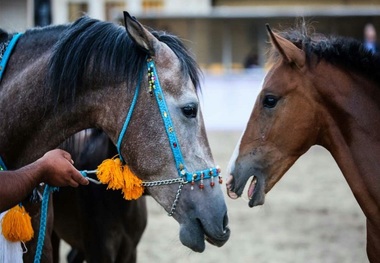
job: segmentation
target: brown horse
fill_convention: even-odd
[[[118,149],[123,160],[140,179],[146,182],[155,181],[145,189],[180,225],[179,238],[184,245],[199,253],[205,249],[205,240],[220,247],[228,240],[230,233],[226,206],[220,185],[211,185],[212,179],[217,173],[207,139],[198,97],[199,69],[189,52],[177,37],[160,32],[151,32],[125,12],[125,27],[106,22],[84,17],[71,24],[27,30],[20,38],[12,53],[0,84],[0,155],[10,170],[19,167],[38,159],[47,151],[55,148],[72,135],[87,128],[98,128],[104,131]],[[49,212],[42,262],[52,262],[51,235],[54,215]],[[38,234],[40,214],[40,204],[31,203],[26,200],[24,204],[33,219],[33,227]],[[29,252],[23,255],[25,262],[33,261],[37,237],[26,244]],[[190,176],[194,170],[198,184],[204,188],[191,190],[193,186]],[[10,40],[13,35],[0,30],[0,40]],[[181,153],[181,165],[177,164],[179,154],[173,155],[174,150]],[[158,105],[166,102],[166,109],[164,113]],[[200,171],[207,171],[211,167],[212,176],[207,173],[200,175]],[[161,93],[157,95],[158,87],[157,83],[161,83]],[[134,109],[130,118],[126,118],[130,109]],[[128,128],[124,129],[128,119]],[[167,128],[169,120],[171,126]]]
[[[245,131],[231,159],[229,167],[230,173],[227,185],[230,198],[240,197],[249,178],[253,177],[248,190],[249,207],[263,204],[265,195],[281,178],[297,159],[313,145],[321,145],[330,152],[340,168],[367,219],[367,254],[371,262],[380,262],[380,178],[379,174],[380,166],[378,159],[380,152],[380,57],[366,50],[359,41],[341,37],[308,36],[304,28],[281,33],[273,33],[268,26],[272,47],[270,59],[270,68],[264,80],[262,89],[256,101]]]

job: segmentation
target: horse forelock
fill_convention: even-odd
[[[315,32],[310,33],[311,29],[304,24],[281,32],[279,34],[304,51],[306,55],[307,64],[310,66],[313,60],[317,62],[324,60],[331,64],[349,71],[358,73],[369,79],[371,79],[378,85],[380,85],[380,54],[374,54],[366,49],[362,42],[354,38],[339,36],[326,36]],[[270,67],[278,63],[280,58],[279,52],[273,47],[269,50],[269,54],[266,66]],[[318,58],[315,60],[312,58]]]
[[[96,88],[103,85],[114,86],[121,83],[126,82],[128,87],[135,87],[141,70],[146,72],[146,66],[145,66],[147,55],[144,51],[137,47],[127,33],[124,27],[108,22],[101,21],[87,17],[82,17],[72,24],[68,25],[61,38],[54,47],[49,65],[48,83],[56,102],[67,100],[73,102],[77,93],[84,89],[91,87]],[[182,72],[189,75],[195,87],[199,87],[199,70],[195,61],[178,37],[161,32],[152,32],[160,41],[166,44],[176,55],[181,62]]]
[[[167,45],[175,54],[180,61],[181,67],[181,71],[184,76],[189,76],[196,90],[201,88],[200,81],[200,77],[201,73],[200,69],[193,56],[178,37],[167,33],[162,31],[158,31],[156,32],[152,32],[155,37],[159,40]]]

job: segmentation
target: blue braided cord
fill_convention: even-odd
[[[121,154],[121,144],[132,116],[133,111],[135,107],[138,97],[140,87],[141,83],[142,76],[142,72],[141,71],[139,78],[136,88],[134,96],[130,107],[125,121],[122,129],[119,135],[117,143],[117,150],[119,154],[119,158],[124,162],[124,161]]]
[[[2,59],[0,62],[0,81],[1,81],[3,73],[4,72],[9,58],[13,49],[22,33],[16,33],[12,38],[5,51]]]
[[[40,226],[39,231],[38,239],[35,257],[34,259],[34,263],[39,263],[41,259],[44,242],[45,234],[46,230],[47,218],[48,207],[49,199],[51,193],[54,189],[55,188],[48,186],[50,185],[46,185],[44,190],[41,208]]]
[[[181,152],[180,145],[177,139],[176,133],[170,116],[168,108],[166,104],[164,96],[159,80],[157,72],[155,66],[154,61],[150,59],[148,62],[148,72],[152,72],[154,76],[149,76],[154,83],[152,91],[155,95],[158,105],[164,124],[176,165],[180,177],[185,177],[187,182],[198,181],[202,179],[206,179],[220,175],[220,168],[212,168],[204,170],[191,173],[186,171],[185,166],[184,159]]]

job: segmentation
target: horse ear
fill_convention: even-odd
[[[291,42],[288,40],[273,32],[268,24],[266,24],[266,27],[271,39],[271,42],[280,53],[282,55],[283,59],[289,63],[294,63],[300,68],[302,68],[305,64],[306,57],[304,51],[300,49]]]
[[[155,56],[155,46],[154,44],[157,40],[153,35],[138,22],[136,18],[131,16],[128,12],[124,11],[124,21],[126,29],[128,33],[137,46],[138,46],[146,52],[151,56]]]

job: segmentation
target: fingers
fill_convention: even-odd
[[[77,171],[74,176],[73,179],[77,184],[86,185],[90,184],[89,183],[88,179],[83,176],[82,175],[79,171]]]
[[[69,180],[71,181],[67,184],[70,186],[73,187],[78,187],[79,185],[76,181],[72,179],[73,180]]]
[[[77,187],[80,185],[88,185],[89,183],[89,181],[84,177],[82,175],[74,166],[75,171],[71,178],[69,185],[73,187]],[[73,165],[74,163],[70,154],[70,153],[67,152],[62,150],[62,156],[66,159]]]
[[[73,161],[71,156],[70,153],[67,152],[62,150],[62,156],[66,159],[72,164],[74,164],[74,161]]]
[[[70,178],[67,182],[67,185],[73,187],[78,187],[80,185],[88,185],[89,183],[89,181],[84,177],[77,171],[76,170],[75,174],[72,174]]]

